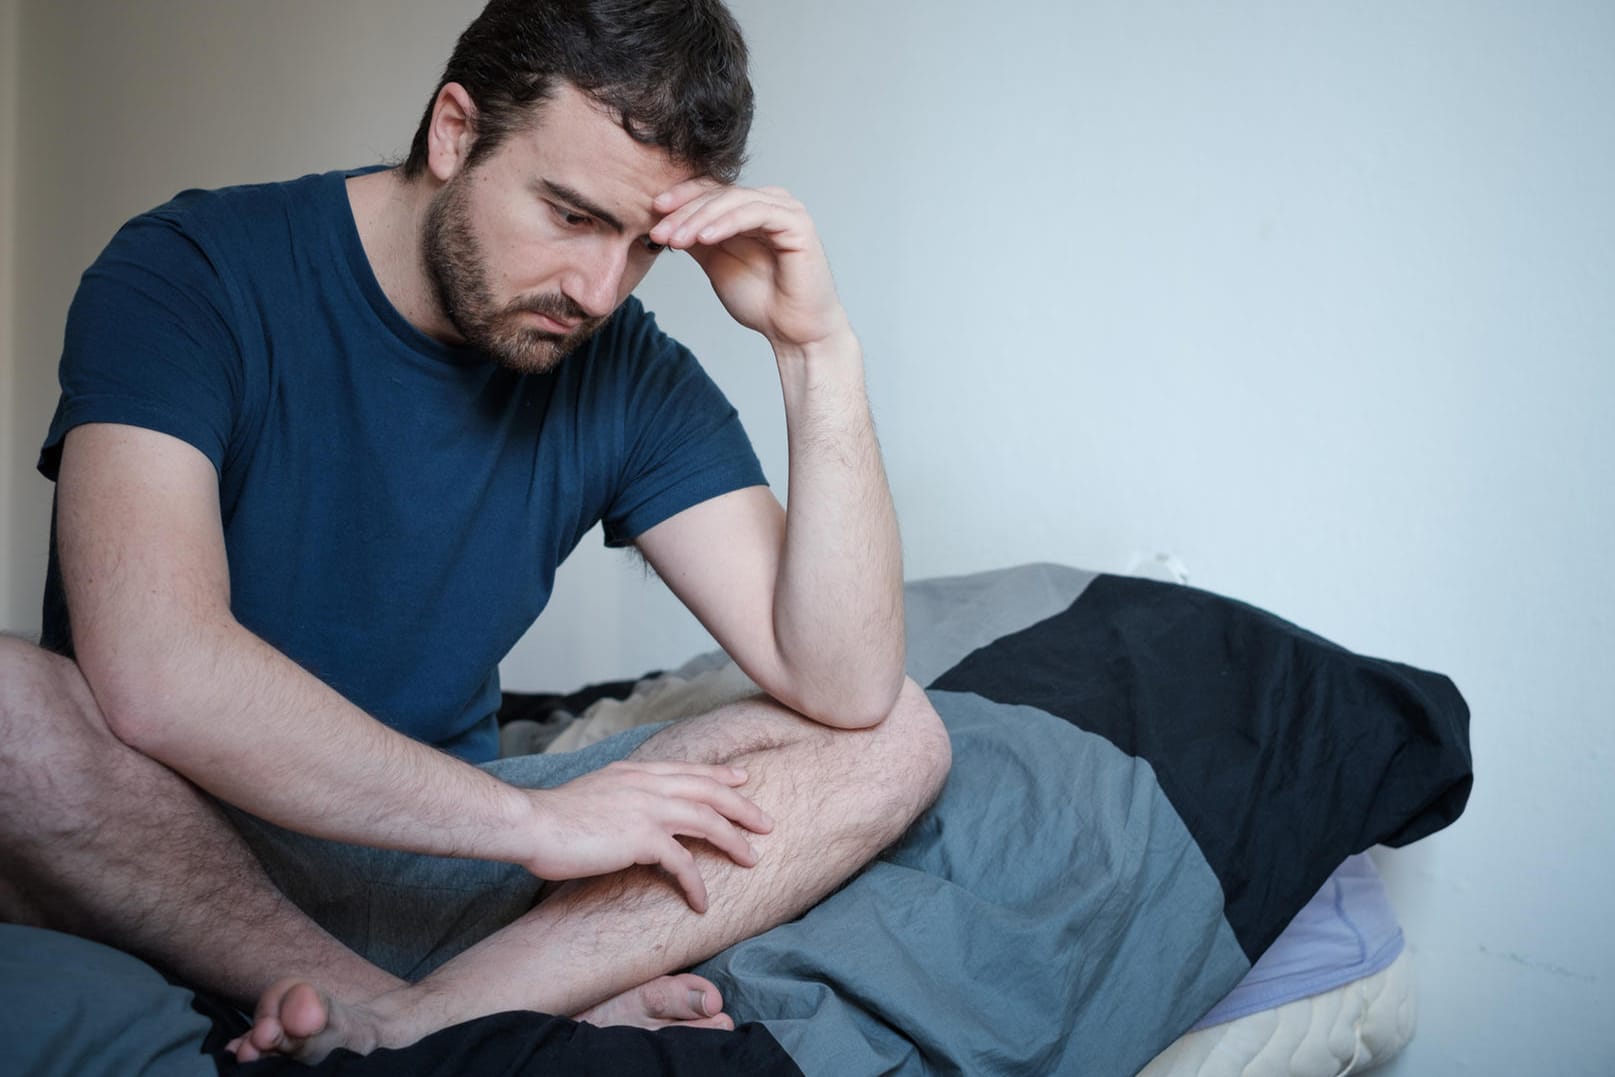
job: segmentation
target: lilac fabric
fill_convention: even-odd
[[[1403,936],[1375,865],[1366,853],[1346,859],[1233,990],[1195,1025],[1195,1029],[1218,1024],[1333,989],[1383,970],[1403,951]]]

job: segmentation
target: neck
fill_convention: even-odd
[[[425,179],[406,180],[400,169],[396,168],[348,178],[347,191],[361,243],[373,272],[386,297],[411,324],[430,337],[445,343],[459,343],[460,337],[443,314],[422,257],[422,237],[434,190]]]

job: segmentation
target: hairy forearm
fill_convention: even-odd
[[[791,672],[796,697],[789,702],[811,716],[835,725],[871,725],[887,714],[901,686],[904,656],[901,552],[895,514],[867,402],[860,345],[849,329],[807,348],[776,348],[785,401],[790,474],[785,536],[775,591],[774,628],[781,664]]]
[[[676,570],[671,584],[762,688],[797,710],[830,726],[874,726],[891,710],[901,686],[903,661],[902,570],[896,523],[864,391],[861,348],[847,321],[816,229],[803,204],[783,188],[723,186],[698,177],[657,195],[652,208],[666,216],[651,229],[650,239],[692,254],[732,318],[768,339],[776,355],[784,393],[789,442],[790,492],[782,540],[777,510],[758,512],[758,503],[702,512],[696,519],[641,536],[641,545],[659,565]],[[697,564],[708,551],[691,548],[691,537],[706,537],[713,519],[735,519],[753,547],[739,555],[733,596],[717,595],[716,575]],[[756,619],[766,607],[769,624]]]
[[[222,800],[288,828],[326,838],[434,854],[515,861],[527,854],[520,841],[528,801],[520,792],[470,766],[383,726],[227,616],[188,618],[156,611],[163,627],[135,632],[125,625],[116,651],[81,651],[81,661],[114,730],[138,750],[167,765]]]
[[[217,476],[209,460],[190,445],[160,433],[116,424],[89,424],[71,431],[64,443],[58,490],[57,528],[63,583],[71,616],[76,659],[112,731],[127,743],[227,802],[298,831],[366,844],[504,860],[521,857],[522,816],[532,810],[532,799],[465,764],[387,729],[239,624],[231,614],[229,572],[217,501]]]

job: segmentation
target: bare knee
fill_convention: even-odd
[[[112,737],[86,681],[74,662],[15,637],[0,636],[0,762],[9,765],[21,756],[49,748],[53,755],[59,753],[64,742],[97,740]]]
[[[83,676],[73,662],[13,637],[0,637],[0,839],[11,841],[63,836],[89,824],[105,810],[97,801],[113,783],[108,768],[130,751],[112,735]]]
[[[920,686],[907,677],[888,716],[873,726],[844,729],[818,723],[761,694],[729,704],[705,715],[677,722],[645,742],[633,755],[638,758],[711,763],[742,763],[779,752],[804,752],[812,761],[802,765],[832,768],[837,777],[856,777],[866,786],[912,794],[917,812],[927,806],[940,790],[951,764],[951,745],[945,728]]]
[[[77,780],[81,760],[92,758],[86,750],[98,716],[88,689],[73,663],[14,637],[0,635],[0,922],[46,926],[45,907],[22,882],[28,850],[55,851],[64,832],[83,819],[92,791],[86,783]]]
[[[945,726],[924,692],[912,679],[905,678],[896,702],[887,717],[871,731],[874,735],[868,764],[871,770],[870,780],[886,783],[911,806],[910,816],[917,815],[931,804],[942,789],[952,762],[951,742]]]
[[[848,826],[850,839],[862,862],[900,838],[940,794],[952,762],[951,742],[945,727],[920,686],[906,678],[897,699],[887,716],[874,726],[852,730],[824,729],[822,734],[827,744],[825,762],[835,770],[836,806]]]

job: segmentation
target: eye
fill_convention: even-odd
[[[550,208],[556,219],[566,227],[572,229],[580,229],[590,226],[594,219],[586,215],[577,213],[563,206],[550,203]]]
[[[649,254],[654,255],[659,254],[666,249],[665,245],[652,240],[647,236],[642,239],[642,244],[644,248]]]

